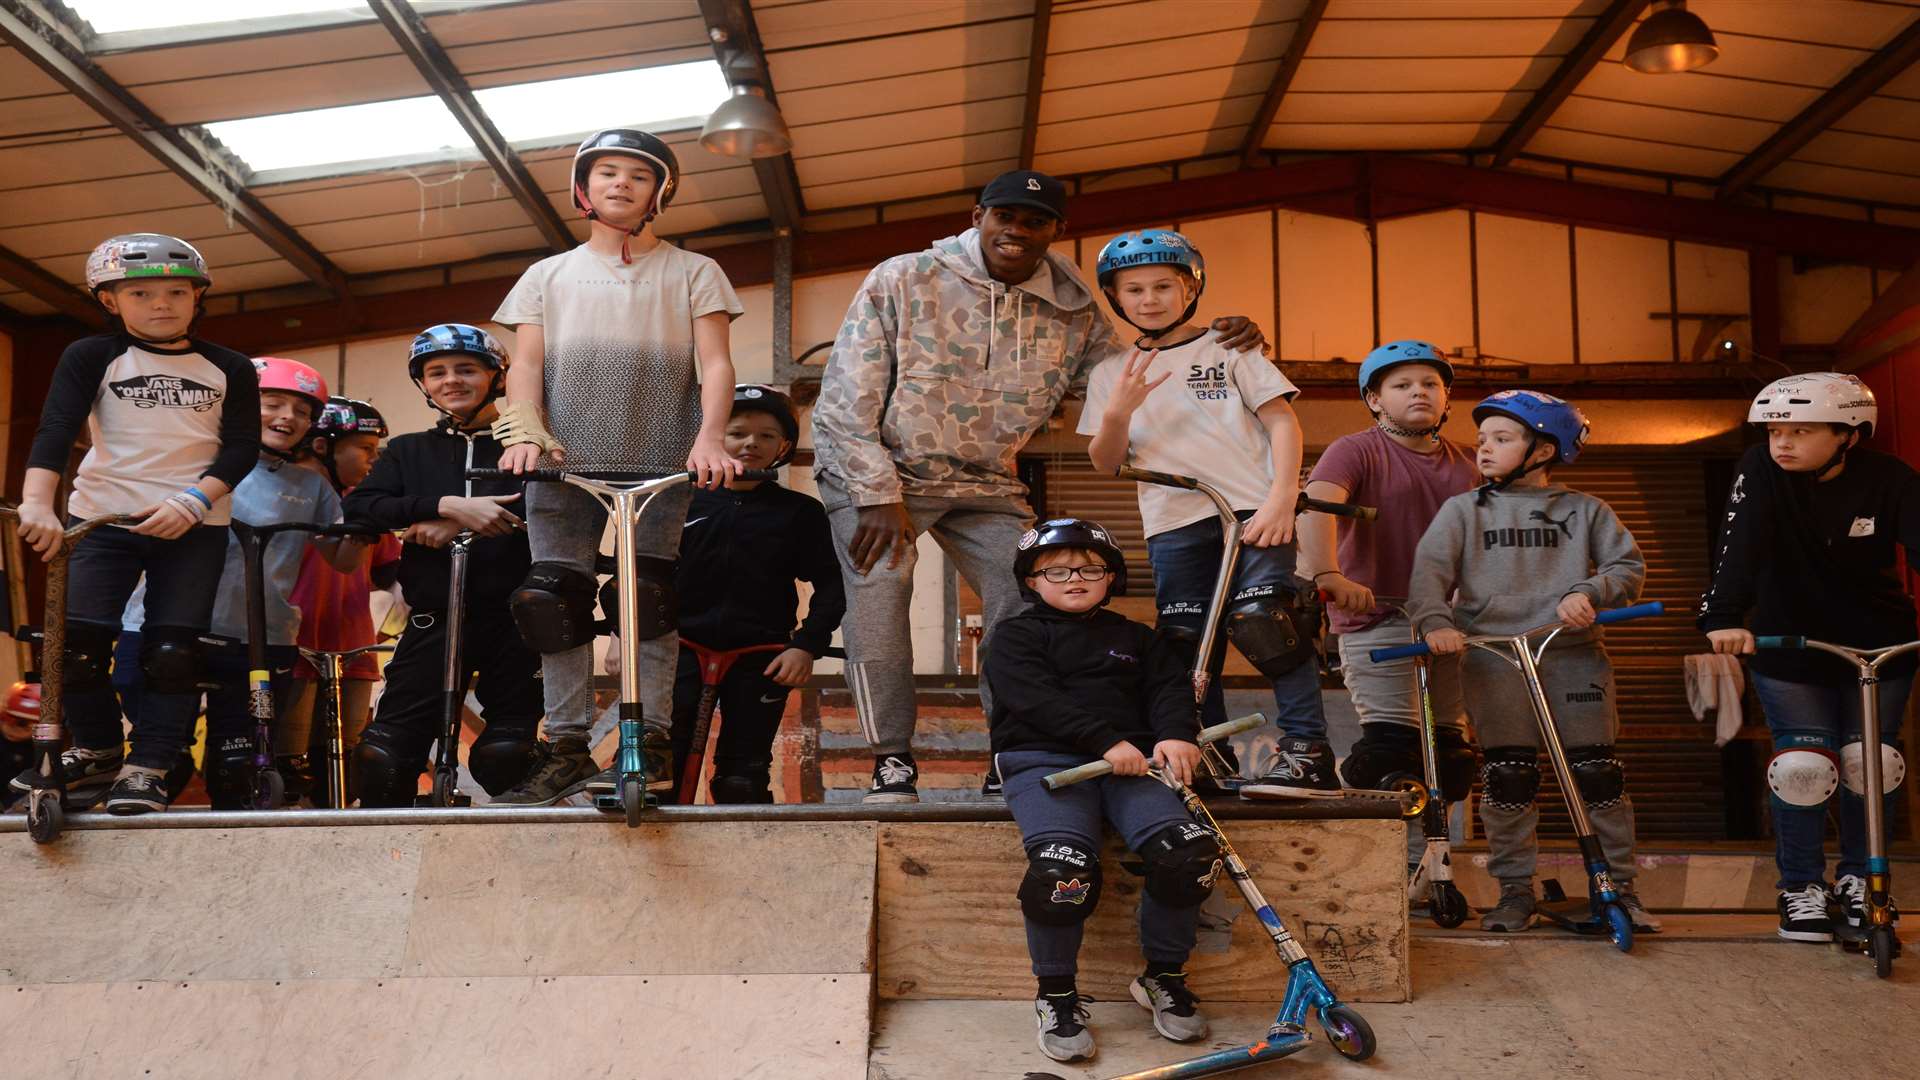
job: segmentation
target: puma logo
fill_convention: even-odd
[[[1554,525],[1568,538],[1573,538],[1571,523],[1577,512],[1570,511],[1564,519],[1556,520],[1540,509],[1530,512],[1528,520],[1533,521],[1539,521]]]

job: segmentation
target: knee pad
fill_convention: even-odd
[[[1314,655],[1319,619],[1318,605],[1300,603],[1282,590],[1269,587],[1264,595],[1252,595],[1237,600],[1228,607],[1225,629],[1229,640],[1262,675],[1275,679],[1297,669]]]
[[[636,582],[634,591],[637,601],[638,641],[655,640],[677,628],[677,597],[674,580],[677,565],[674,560],[638,555],[635,559]],[[611,578],[600,589],[599,600],[604,617],[602,625],[611,633],[618,633],[619,581]]]
[[[1154,899],[1170,908],[1196,907],[1207,898],[1223,867],[1221,845],[1212,830],[1196,822],[1186,822],[1162,829],[1143,844],[1139,853],[1145,864],[1145,889]]]
[[[1624,763],[1615,754],[1615,747],[1611,744],[1597,744],[1568,748],[1567,755],[1569,764],[1582,799],[1591,810],[1607,809],[1619,804],[1624,797]]]
[[[467,766],[475,781],[492,796],[501,795],[518,785],[530,774],[540,757],[540,746],[534,739],[511,736],[488,738],[483,734],[468,751]]]
[[[1777,732],[1774,739],[1775,749],[1767,764],[1767,782],[1771,794],[1778,803],[1788,807],[1807,808],[1823,807],[1837,791],[1841,782],[1840,758],[1832,749],[1832,739],[1822,732]]]
[[[229,735],[210,741],[203,760],[203,772],[207,792],[212,808],[216,810],[239,810],[252,808],[254,770],[252,738],[246,735]]]
[[[188,694],[201,690],[204,679],[204,647],[197,632],[178,627],[149,627],[143,632],[140,651],[142,671],[151,692],[167,694]]]
[[[1857,740],[1843,745],[1839,755],[1839,763],[1842,782],[1851,793],[1863,796],[1867,793],[1863,742]],[[1892,794],[1904,781],[1906,769],[1903,756],[1895,746],[1884,742],[1880,745],[1882,794]]]
[[[1394,777],[1404,776],[1418,779],[1425,776],[1419,729],[1396,723],[1362,723],[1360,736],[1338,768],[1340,775],[1346,786],[1368,790],[1387,790]]]
[[[1537,761],[1538,753],[1534,748],[1510,746],[1487,748],[1481,770],[1484,803],[1494,808],[1519,812],[1532,806],[1538,793],[1541,779]]]
[[[1023,913],[1037,924],[1049,926],[1069,926],[1081,923],[1091,916],[1098,902],[1101,883],[1101,866],[1098,854],[1066,842],[1047,842],[1029,851],[1029,865],[1018,891]]]
[[[350,761],[352,768],[353,794],[364,808],[404,807],[413,805],[418,792],[419,779],[424,769],[424,747],[412,746],[376,724],[368,728],[354,749]]]
[[[526,579],[510,594],[509,607],[514,623],[528,646],[543,654],[557,654],[591,642],[594,636],[593,607],[596,583],[591,575],[560,563],[534,562]]]
[[[1476,753],[1462,729],[1449,726],[1436,727],[1436,762],[1443,793],[1448,801],[1458,801],[1466,798],[1471,788],[1478,764]]]
[[[748,773],[715,775],[708,787],[713,804],[771,804],[773,800],[769,787],[770,777],[765,770]]]
[[[72,622],[67,624],[63,648],[61,681],[63,689],[73,691],[111,689],[111,665],[118,629],[90,623]]]

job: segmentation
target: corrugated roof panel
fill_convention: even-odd
[[[861,205],[980,188],[994,176],[1017,165],[1017,139],[1002,158],[939,166],[896,174],[853,179],[842,182],[804,185],[804,197],[810,211],[816,212],[837,207]],[[1044,164],[1036,162],[1036,168],[1047,168]]]
[[[145,84],[134,90],[137,96],[163,119],[172,124],[204,123],[427,95],[432,91],[409,61],[396,54],[206,76],[182,81]]]
[[[1668,144],[1625,137],[1570,131],[1550,126],[1538,132],[1525,151],[1537,155],[1695,177],[1716,178],[1739,162],[1743,154]]]
[[[1842,196],[1853,199],[1877,200],[1908,205],[1920,205],[1920,180],[1913,177],[1841,168],[1797,160],[1789,160],[1771,170],[1766,177],[1766,184],[1783,188]]]
[[[756,28],[768,53],[882,35],[893,35],[986,20],[1031,16],[1034,0],[917,0],[911,4],[893,0],[816,0],[810,3],[775,6],[753,4]]]
[[[502,229],[427,240],[404,240],[331,253],[335,263],[348,273],[366,273],[456,262],[502,252],[521,251],[539,248],[544,244],[538,230],[529,224]]]
[[[894,112],[834,122],[793,127],[796,159],[860,150],[897,141],[906,133],[976,134],[1020,128],[1024,113],[1024,96],[1018,96],[922,110]]]
[[[1920,100],[1920,64],[1908,69],[1888,82],[1879,92],[1879,96],[1894,97],[1912,100]]]
[[[221,267],[274,259],[278,257],[262,242],[250,234],[242,232],[184,236],[205,256],[216,288],[225,289]],[[85,262],[93,247],[101,241],[121,230],[105,230],[88,240],[76,244],[75,250],[35,259],[44,269],[65,281],[77,284],[84,281]],[[158,231],[170,231],[162,218],[152,222],[145,227]]]
[[[1210,132],[1200,132],[1163,138],[1068,150],[1036,157],[1035,168],[1058,175],[1068,175],[1128,168],[1151,163],[1180,160],[1236,150],[1245,131],[1243,125]]]
[[[1030,41],[1030,20],[1012,20],[908,35],[877,41],[807,48],[769,54],[768,63],[777,93],[845,82],[851,72],[867,80],[909,74],[930,64],[945,65],[950,60],[971,65],[1026,58]]]
[[[151,173],[162,170],[160,164],[129,138],[116,134],[67,139],[50,139],[9,147],[0,147],[0,189],[60,183],[92,182],[105,178]]]
[[[492,171],[483,164],[471,162],[463,174],[444,166],[420,169],[418,179],[392,171],[254,189],[267,208],[295,228],[362,217],[420,210],[421,204],[432,207],[499,198]]]
[[[1328,11],[1343,18],[1408,19],[1564,18],[1571,16],[1594,16],[1604,10],[1610,0],[1333,0]]]
[[[0,139],[12,137],[101,132],[108,130],[108,125],[76,96],[62,92],[0,100]]]
[[[1333,4],[1313,36],[1307,52],[1308,57],[1420,57],[1559,56],[1571,50],[1592,20],[1552,18],[1448,19],[1353,19],[1336,14],[1342,6]]]
[[[645,0],[644,4],[625,0],[572,0],[565,2],[507,4],[450,11],[435,11],[432,5],[421,4],[429,31],[448,49],[480,43],[506,41],[593,30],[602,26],[644,23],[660,24],[699,17],[698,0]]]
[[[87,180],[83,183],[61,182],[0,190],[0,221],[39,221],[88,220],[99,215],[104,205],[129,213],[202,205],[205,199],[172,173],[156,171],[148,174]]]
[[[1003,97],[1024,97],[1026,59],[913,72],[887,78],[855,80],[797,90],[779,89],[780,109],[791,127],[830,122],[890,110],[905,111]]]
[[[327,28],[247,36],[99,54],[93,58],[111,78],[129,88],[246,72],[269,71],[310,64],[319,64],[375,56],[400,54],[384,27],[376,21],[364,21]]]
[[[89,218],[47,222],[34,217],[6,218],[6,227],[0,227],[0,244],[27,258],[40,259],[88,252],[102,240],[116,234],[152,230],[182,237],[197,245],[203,240],[226,235],[249,235],[227,221],[224,211],[209,204],[202,205],[164,210],[125,211]],[[103,211],[111,208],[104,206],[95,207]]]
[[[686,50],[696,50],[697,58],[712,59],[704,21],[696,15],[667,21],[655,20],[649,7],[639,5],[613,8],[606,24],[566,33],[552,29],[524,36],[494,37],[486,41],[447,48],[458,69],[470,78],[493,73],[487,85],[500,85],[503,81],[499,73],[584,61],[605,59],[616,63],[616,69],[643,67],[680,60]],[[654,54],[672,54],[672,59],[662,60]]]
[[[1487,146],[1497,139],[1505,126],[1501,122],[1483,123],[1424,123],[1308,124],[1276,123],[1265,137],[1263,148],[1276,150],[1299,149],[1334,150],[1436,150]]]
[[[678,201],[660,218],[657,228],[659,235],[671,237],[725,225],[766,219],[769,215],[763,198],[757,193],[730,198],[706,200],[682,206]]]
[[[1687,7],[1706,22],[1717,36],[1756,35],[1769,38],[1849,47],[1875,51],[1886,44],[1919,14],[1911,7],[1854,0],[1820,0],[1815,4],[1802,0],[1691,0]],[[1729,44],[1722,42],[1723,58]]]
[[[1647,76],[1633,71],[1615,59],[1598,64],[1579,85],[1574,95],[1632,102],[1648,105],[1682,108],[1785,123],[1817,99],[1821,89],[1737,79],[1712,79],[1697,72],[1674,76]]]
[[[1718,58],[1706,68],[1678,75],[1642,76],[1650,81],[1669,80],[1683,82],[1732,78],[1750,80],[1760,80],[1825,88],[1832,86],[1870,55],[1870,51],[1723,32],[1713,26],[1720,49]],[[1628,38],[1623,36],[1608,53],[1607,59],[1617,61],[1624,56]]]
[[[8,45],[0,44],[0,101],[15,98],[50,94],[65,93],[63,87],[17,50]]]
[[[806,188],[941,168],[1017,156],[1020,140],[1018,130],[966,136],[915,141],[845,153],[795,159],[795,164],[802,186]],[[922,189],[901,194],[920,194],[949,189]],[[810,208],[815,207],[809,194],[807,202]]]
[[[1244,130],[1260,104],[1260,95],[1239,97],[1220,102],[1209,102],[1040,125],[1036,145],[1036,156],[1054,154],[1070,150],[1147,139],[1171,137],[1234,127]],[[1139,161],[1144,165],[1166,159],[1155,158]]]
[[[1697,112],[1577,97],[1568,98],[1553,114],[1549,127],[1641,138],[1729,151],[1746,154],[1772,135],[1778,126],[1764,121],[1710,115]]]
[[[1457,93],[1435,92],[1353,94],[1289,92],[1284,98],[1275,120],[1283,123],[1446,122],[1508,122],[1518,115],[1532,98],[1525,92],[1474,91]]]
[[[1065,9],[1055,12],[1049,23],[1048,50],[1050,56],[1122,45],[1130,47],[1137,62],[1143,48],[1156,55],[1184,53],[1193,37],[1221,31],[1244,32],[1248,27],[1300,19],[1308,0],[1211,0],[1205,3],[1131,5],[1118,11]]]
[[[1920,137],[1920,130],[1908,128],[1909,136],[1901,139],[1828,130],[1816,136],[1794,156],[1794,160],[1849,168],[1908,175],[1920,182]]]
[[[475,74],[469,77],[469,84],[476,89],[540,82],[649,67],[669,65],[711,59],[712,55],[710,45],[680,47],[641,54],[622,52],[589,58]]]
[[[471,202],[430,205],[423,211],[413,207],[401,212],[350,217],[302,226],[301,234],[322,251],[328,253],[409,239],[420,240],[482,232],[529,224],[525,211],[510,197]]]
[[[1178,48],[1164,48],[1145,77],[1165,77],[1187,72],[1216,71],[1241,62],[1259,68],[1262,83],[1270,80],[1298,25],[1293,22],[1274,22],[1243,30],[1223,31],[1183,38]],[[1136,47],[1118,47],[1063,53],[1050,46],[1044,83],[1046,94],[1072,88],[1109,89],[1116,85],[1115,71],[1133,71],[1141,51]]]
[[[309,280],[302,272],[280,259],[272,258],[263,260],[214,268],[216,284],[215,295],[304,284]]]
[[[1920,101],[1886,96],[1875,96],[1862,103],[1833,125],[1831,130],[1911,138],[1920,137]]]
[[[1245,95],[1263,95],[1271,80],[1275,64],[1260,62],[1211,68],[1171,75],[1126,80],[1118,83],[1046,91],[1042,96],[1039,119],[1044,124],[1126,111],[1145,110],[1171,104],[1188,104]]]
[[[21,315],[33,317],[56,315],[56,310],[50,305],[21,290],[11,292],[0,292],[0,303]]]
[[[1310,55],[1302,61],[1291,87],[1295,90],[1328,92],[1429,91],[1450,92],[1536,90],[1551,76],[1559,61],[1552,57],[1436,58],[1317,58]]]

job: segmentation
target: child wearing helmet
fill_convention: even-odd
[[[1170,789],[1147,774],[1151,761],[1191,784],[1201,763],[1186,656],[1167,636],[1104,608],[1126,588],[1126,559],[1106,529],[1091,521],[1067,518],[1044,521],[1019,538],[1013,571],[1028,608],[999,622],[995,647],[982,662],[982,680],[991,688],[990,743],[1009,809],[1020,829],[1029,865],[1017,891],[1038,988],[1035,1001],[1040,1049],[1051,1059],[1070,1062],[1093,1057],[1095,1043],[1075,980],[1082,930],[1101,896],[1103,819],[1147,865],[1138,921],[1145,968],[1129,989],[1162,1036],[1181,1043],[1204,1038],[1209,1031],[1182,969],[1196,941],[1199,908],[1222,868],[1215,834],[1194,821]],[[1049,791],[1042,780],[1048,774],[1101,759],[1113,764],[1112,775]]]
[[[1540,675],[1581,796],[1635,929],[1650,932],[1660,928],[1633,891],[1635,838],[1632,806],[1614,744],[1618,727],[1612,669],[1595,617],[1597,610],[1635,603],[1645,580],[1645,560],[1633,537],[1607,502],[1550,480],[1554,465],[1576,461],[1589,437],[1589,422],[1572,403],[1532,390],[1506,390],[1486,398],[1472,411],[1479,428],[1477,463],[1484,485],[1444,502],[1417,547],[1408,587],[1413,624],[1437,657],[1459,656],[1465,701],[1484,747],[1480,809],[1489,847],[1488,872],[1502,885],[1499,901],[1481,920],[1482,930],[1505,932],[1530,929],[1538,918],[1533,882],[1537,860],[1538,731],[1529,692],[1519,675],[1495,656],[1464,646],[1466,634],[1513,634],[1556,621],[1566,624],[1542,659]]]
[[[63,710],[75,744],[61,758],[61,783],[100,790],[105,782],[134,781],[136,769],[157,773],[175,763],[174,743],[192,731],[198,700],[199,637],[207,630],[225,550],[230,491],[254,468],[261,442],[259,382],[247,357],[191,335],[209,279],[205,261],[193,246],[175,237],[140,233],[111,237],[87,258],[86,285],[109,316],[110,331],[80,339],[67,348],[54,371],[28,462],[19,511],[21,537],[45,559],[56,553],[68,524],[107,515],[138,517],[133,526],[96,528],[77,545],[70,556]],[[123,756],[121,714],[108,671],[123,609],[143,572],[160,567],[148,591],[140,659],[150,685],[137,716],[131,751]],[[56,493],[83,425],[92,443],[75,472],[65,513],[55,510]]]
[[[408,374],[441,418],[431,429],[393,437],[366,476],[344,499],[344,513],[353,524],[403,532],[397,579],[412,610],[384,672],[385,688],[351,758],[351,790],[363,808],[412,806],[433,744],[441,728],[451,565],[449,546],[463,531],[471,535],[463,604],[462,681],[471,679],[486,725],[466,754],[469,774],[491,795],[503,794],[522,781],[545,751],[535,736],[542,711],[539,656],[509,629],[508,597],[526,575],[532,561],[521,518],[513,512],[521,500],[518,483],[467,479],[468,469],[498,467],[504,448],[491,434],[503,377],[508,369],[507,354],[490,333],[475,325],[452,323],[427,327],[412,341],[408,357]]]
[[[1107,360],[1094,370],[1077,430],[1093,437],[1088,454],[1098,470],[1109,473],[1123,465],[1202,478],[1220,490],[1246,525],[1225,620],[1235,645],[1271,683],[1281,737],[1268,774],[1240,788],[1246,797],[1334,797],[1340,794],[1320,695],[1319,666],[1310,643],[1319,630],[1319,613],[1310,587],[1296,577],[1295,513],[1303,448],[1301,430],[1289,400],[1299,391],[1270,361],[1222,347],[1218,332],[1190,324],[1207,280],[1204,259],[1187,238],[1171,230],[1153,229],[1119,235],[1101,250],[1098,279],[1116,313],[1143,332],[1132,354]],[[1137,492],[1152,565],[1160,630],[1196,649],[1205,621],[1222,615],[1206,609],[1220,564],[1224,532],[1212,501],[1198,492],[1140,483]],[[1203,706],[1204,725],[1226,720],[1221,690],[1215,686]],[[1308,647],[1273,648],[1284,637]]]
[[[1837,658],[1812,650],[1755,650],[1755,635],[1796,635],[1865,649],[1902,643],[1915,637],[1915,603],[1902,586],[1898,560],[1903,549],[1909,567],[1920,561],[1920,476],[1903,460],[1861,445],[1874,431],[1879,412],[1872,391],[1854,375],[1825,372],[1784,377],[1763,389],[1751,406],[1747,422],[1764,426],[1766,441],[1743,454],[1727,502],[1719,557],[1697,618],[1716,652],[1746,656],[1777,757],[1860,754],[1862,715],[1856,671]],[[1770,798],[1778,871],[1779,936],[1790,941],[1832,941],[1837,918],[1860,927],[1867,883],[1866,803],[1862,795],[1838,783],[1840,856],[1831,890],[1827,886],[1824,844],[1829,800]],[[1885,756],[1896,760],[1899,723],[1914,683],[1915,661],[1909,656],[1881,667],[1877,687]]]
[[[1358,371],[1359,393],[1375,421],[1367,429],[1335,439],[1315,462],[1305,493],[1319,500],[1377,507],[1378,519],[1367,524],[1320,514],[1304,515],[1299,524],[1302,573],[1328,594],[1331,630],[1337,634],[1344,681],[1360,721],[1361,735],[1340,766],[1343,782],[1356,789],[1382,789],[1395,774],[1422,776],[1421,703],[1415,688],[1411,660],[1371,662],[1371,649],[1407,643],[1411,626],[1400,609],[1376,602],[1376,595],[1405,599],[1416,546],[1445,500],[1474,488],[1479,476],[1470,450],[1439,435],[1449,410],[1453,367],[1437,347],[1425,341],[1404,340],[1387,343],[1367,354]],[[1470,786],[1475,756],[1466,736],[1457,657],[1429,661],[1429,689],[1443,789],[1450,798],[1464,800]],[[1409,860],[1417,863],[1424,841],[1416,823],[1409,823]]]
[[[643,131],[613,128],[583,140],[573,160],[573,200],[591,224],[587,243],[536,263],[523,274],[493,317],[519,336],[494,437],[506,447],[501,466],[517,472],[533,468],[545,457],[566,469],[688,469],[699,473],[698,485],[713,490],[740,468],[722,446],[735,380],[729,349],[729,325],[745,310],[717,262],[659,239],[650,223],[670,203],[679,182],[678,160],[664,141]],[[606,517],[602,504],[584,491],[561,483],[533,483],[526,488],[529,536],[537,566],[520,597],[524,625],[557,621],[554,613],[571,605],[576,584],[593,577]],[[593,713],[591,642],[570,646],[552,639],[542,661],[548,732],[553,751],[525,784],[495,802],[544,805],[578,789],[597,772],[586,744]],[[639,524],[636,554],[654,565],[675,559],[688,493],[684,486],[658,494]],[[665,724],[679,648],[671,630],[638,644],[646,719]]]

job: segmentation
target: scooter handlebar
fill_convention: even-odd
[[[1806,649],[1807,637],[1799,635],[1765,635],[1755,637],[1755,647],[1763,649]]]
[[[475,480],[508,480],[550,482],[564,482],[567,476],[612,482],[642,482],[680,475],[691,481],[698,481],[699,473],[689,470],[643,469],[586,470],[535,469],[517,473],[510,470],[494,468],[477,468],[467,470],[467,478]],[[736,478],[749,481],[779,480],[778,471],[773,469],[742,469]]]
[[[1657,601],[1597,612],[1595,624],[1610,624],[1664,614],[1664,603]],[[1368,656],[1375,664],[1399,659],[1426,656],[1431,654],[1429,647],[1423,642],[1371,649]],[[1506,635],[1491,635],[1491,637],[1503,637]]]
[[[1042,779],[1049,790],[1055,790],[1079,782],[1110,774],[1113,768],[1112,764],[1102,759],[1048,775]],[[1267,722],[1263,714],[1255,713],[1204,729],[1199,733],[1197,742],[1203,745],[1263,726]]]
[[[1373,520],[1378,517],[1376,508],[1351,504],[1324,501],[1301,494],[1296,501],[1295,513],[1315,512],[1364,520]],[[1143,483],[1192,490],[1200,489],[1201,483],[1197,478],[1122,465],[1115,472],[1116,477]]]

